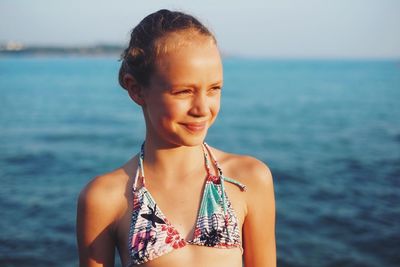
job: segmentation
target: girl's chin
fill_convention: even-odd
[[[185,146],[192,147],[202,145],[204,142],[206,136],[205,134],[203,135],[198,135],[192,136],[188,135],[182,136],[173,136],[169,138],[163,138],[159,139],[159,137],[155,138],[151,138],[153,137],[149,136],[146,137],[153,141],[151,142],[165,147],[170,147]]]
[[[197,135],[195,136],[188,137],[184,138],[181,138],[177,143],[181,144],[179,145],[190,146],[196,146],[200,145],[204,142],[205,138],[205,135]]]
[[[185,127],[180,127],[175,129],[175,131],[161,133],[155,134],[150,134],[148,133],[146,137],[152,140],[156,143],[160,144],[164,143],[165,146],[196,146],[201,145],[204,141],[206,137],[208,131],[208,127],[200,130],[196,129],[188,129]]]
[[[204,131],[204,132],[196,134],[186,134],[182,136],[177,136],[179,137],[175,140],[177,141],[176,143],[180,145],[189,146],[197,146],[203,144],[204,141],[206,137],[206,131]]]

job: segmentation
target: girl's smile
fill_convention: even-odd
[[[193,133],[200,133],[206,129],[207,123],[206,121],[202,122],[196,122],[182,123],[180,124],[187,128],[187,130]]]

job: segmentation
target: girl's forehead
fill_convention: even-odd
[[[183,30],[181,31],[173,32],[166,35],[158,39],[155,43],[155,53],[156,57],[162,56],[163,54],[167,54],[183,48],[191,46],[191,47],[202,46],[202,47],[207,46],[211,47],[216,46],[216,41],[212,36],[208,36],[197,32],[194,30]]]
[[[211,45],[203,42],[202,45],[198,44],[196,45],[184,46],[177,49],[171,50],[167,53],[160,54],[156,60],[151,78],[153,82],[169,84],[181,84],[198,83],[207,84],[222,81],[223,72],[221,59],[218,49],[215,44]]]
[[[160,54],[157,58],[155,64],[155,69],[159,71],[173,71],[175,70],[188,71],[191,69],[196,69],[200,70],[205,67],[211,69],[220,68],[221,64],[221,60],[218,48],[214,45],[203,44],[205,45],[187,46],[181,47],[178,49],[171,50],[167,53]]]

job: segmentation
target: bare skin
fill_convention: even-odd
[[[194,44],[170,51],[159,57],[156,71],[152,77],[148,88],[138,85],[133,78],[127,75],[126,80],[131,98],[142,107],[146,123],[146,140],[144,165],[146,177],[146,186],[167,218],[188,241],[192,237],[199,207],[206,174],[201,144],[218,114],[222,84],[222,66],[218,50],[214,43],[204,37],[190,41]],[[212,148],[213,152],[220,164],[225,176],[231,177],[247,186],[247,192],[241,192],[237,186],[226,183],[226,191],[239,220],[244,251],[243,256],[239,248],[229,249],[220,249],[191,245],[186,246],[141,265],[151,267],[178,266],[242,267],[242,259],[246,267],[276,266],[275,237],[275,207],[272,177],[267,165],[251,157],[231,154]],[[123,266],[127,266],[129,262],[128,235],[132,210],[132,185],[138,162],[137,154],[121,167],[111,172],[94,178],[82,191],[79,198],[77,216],[77,233],[80,261],[80,266],[114,266],[114,248],[117,247]],[[175,42],[172,36],[168,42]]]

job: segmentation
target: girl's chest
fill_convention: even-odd
[[[150,197],[153,202],[149,206],[157,204],[157,211],[151,209],[143,211],[138,216],[148,219],[150,223],[158,218],[165,218],[180,234],[183,239],[187,240],[191,240],[195,234],[196,225],[201,207],[206,201],[204,198],[204,190],[185,190],[179,186],[176,189],[168,192],[165,191],[160,193],[156,190],[148,191],[149,196],[142,192],[142,197]],[[132,193],[126,211],[122,217],[118,221],[116,225],[116,241],[123,266],[125,266],[130,262],[131,246],[130,233],[133,227],[132,222],[134,211],[134,197]],[[228,199],[233,209],[240,231],[240,235],[245,216],[245,206],[243,192],[241,192],[234,186],[228,185],[225,189]]]

